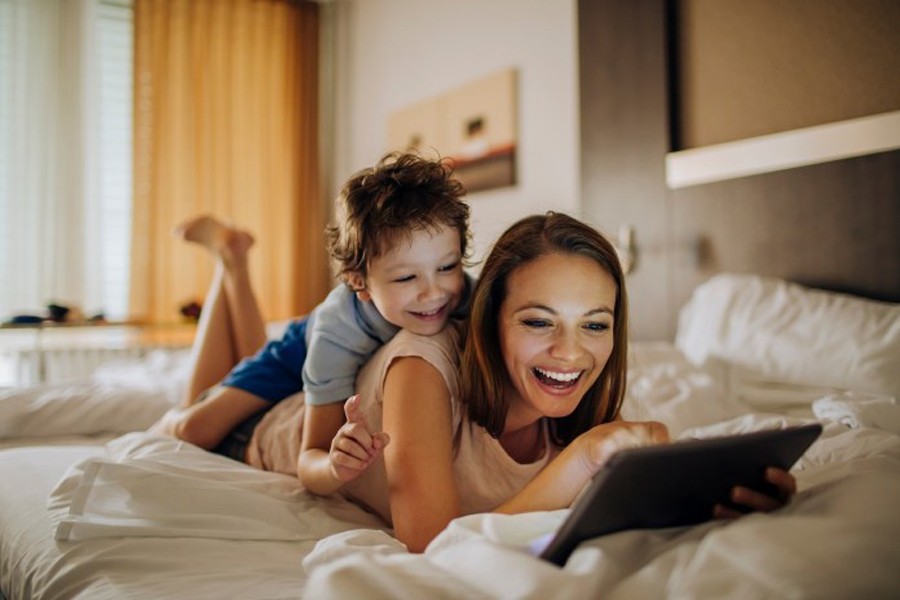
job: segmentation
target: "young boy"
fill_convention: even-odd
[[[283,336],[233,368],[220,384],[200,394],[192,393],[184,407],[169,412],[154,429],[243,461],[251,433],[269,407],[302,390],[305,394],[305,412],[296,474],[310,491],[320,494],[333,493],[375,459],[387,441],[378,434],[364,441],[371,455],[367,461],[341,465],[329,458],[332,442],[345,420],[344,401],[353,394],[357,372],[380,346],[391,339],[401,328],[422,335],[434,335],[442,330],[450,318],[465,316],[472,282],[463,272],[463,261],[467,255],[469,208],[461,199],[466,191],[444,164],[411,154],[392,154],[350,178],[339,195],[336,224],[328,229],[328,247],[342,281],[307,318],[291,323]],[[246,252],[252,244],[252,236],[206,216],[188,222],[179,229],[183,239],[204,245],[220,258],[208,305],[223,296],[232,314],[219,328],[231,329],[230,338],[239,340],[243,322],[262,324],[246,271]],[[216,330],[201,321],[194,382],[211,376],[197,377],[197,372],[215,372],[204,365],[203,339]],[[204,307],[204,318],[214,320],[218,304]],[[242,337],[261,341],[258,325]],[[236,353],[248,357],[255,348]]]

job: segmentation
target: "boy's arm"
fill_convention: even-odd
[[[334,289],[316,310],[309,334],[309,346],[302,373],[306,404],[301,441],[301,449],[297,467],[298,478],[313,494],[328,495],[335,492],[344,484],[333,471],[329,456],[332,441],[346,421],[343,406],[344,400],[354,393],[357,374],[363,365],[382,344],[392,338],[398,329],[384,320],[371,304],[359,301],[350,289],[343,285]]]
[[[343,484],[332,470],[329,455],[332,440],[346,421],[342,402],[321,405],[305,405],[300,454],[298,458],[297,473],[301,482],[310,492],[321,495],[329,495],[337,491]]]

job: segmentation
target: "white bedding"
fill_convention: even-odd
[[[304,492],[293,478],[256,470],[179,442],[142,433],[123,434],[122,411],[147,398],[123,394],[84,411],[85,399],[71,401],[81,420],[52,419],[54,438],[38,438],[40,427],[29,411],[52,404],[55,411],[65,411],[65,389],[45,390],[42,403],[0,396],[0,415],[32,424],[27,439],[10,439],[5,428],[0,463],[0,589],[9,600],[29,598],[552,598],[887,598],[900,596],[900,459],[900,436],[893,428],[898,408],[893,398],[857,390],[820,390],[784,381],[797,394],[787,411],[774,402],[755,404],[734,389],[721,363],[692,364],[672,343],[635,344],[625,417],[661,419],[676,436],[703,437],[820,420],[826,430],[795,468],[800,491],[791,504],[776,513],[683,528],[621,532],[581,544],[563,570],[535,558],[528,545],[557,528],[567,511],[506,515],[473,515],[455,520],[422,554],[409,554],[374,518],[344,500],[315,498]],[[158,411],[170,400],[171,390],[145,390]]]

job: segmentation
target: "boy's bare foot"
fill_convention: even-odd
[[[233,227],[211,215],[200,215],[181,223],[173,229],[173,234],[183,240],[201,245],[226,263],[231,263],[244,257],[255,240],[249,232]]]

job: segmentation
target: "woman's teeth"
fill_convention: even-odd
[[[542,381],[553,384],[570,384],[576,381],[581,375],[583,371],[578,371],[565,373],[549,371],[536,367],[533,370],[538,378]]]

